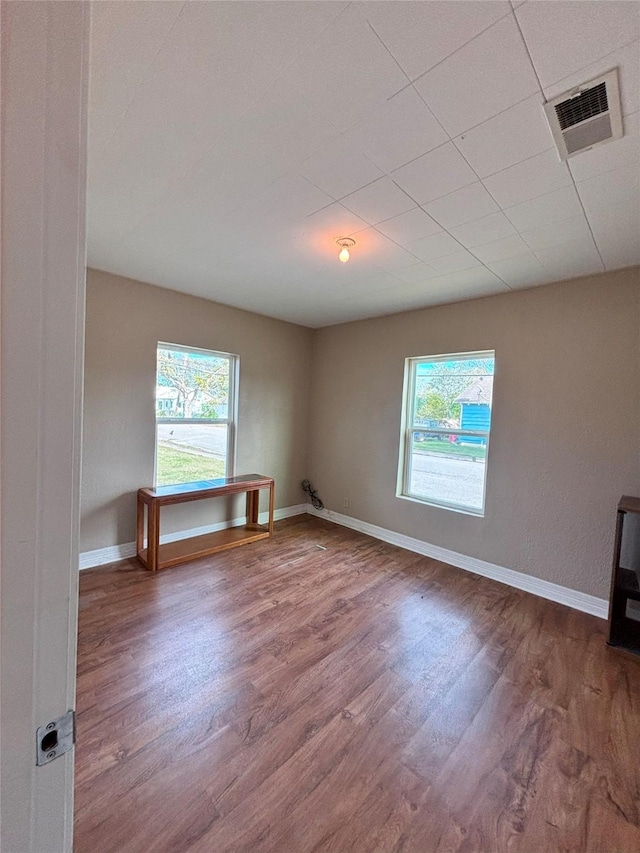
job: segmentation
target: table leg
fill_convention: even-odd
[[[144,547],[144,531],[145,509],[145,505],[139,496],[137,500],[136,536],[136,553],[139,558]]]
[[[247,508],[246,512],[247,518],[247,525],[257,525],[259,518],[259,490],[247,491],[246,498],[246,502]]]
[[[153,571],[157,571],[158,567],[159,531],[159,506],[153,499],[148,505],[148,532],[147,541],[148,568]]]
[[[270,486],[269,499],[269,518],[268,523],[269,535],[272,536],[273,534],[274,519],[275,499],[275,482],[272,482]]]

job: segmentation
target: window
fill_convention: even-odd
[[[237,370],[238,356],[163,343],[159,343],[157,349],[156,406],[156,486],[213,479],[232,475],[234,462]]]
[[[398,482],[398,496],[478,515],[484,515],[486,471],[490,432],[495,352],[482,352],[406,359],[405,371],[403,433]]]

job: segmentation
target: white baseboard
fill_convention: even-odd
[[[316,510],[309,504],[301,504],[274,510],[274,519],[278,520],[306,513],[320,517],[394,545],[531,593],[589,614],[606,619],[608,614],[608,601],[603,599],[444,548],[329,510]],[[135,541],[85,552],[80,554],[79,569],[87,569],[135,556],[136,550]],[[161,544],[212,532],[245,523],[244,517],[233,520],[162,535]],[[260,523],[264,523],[269,519],[267,513],[260,513]]]
[[[605,619],[608,615],[608,601],[597,597],[472,557],[461,554],[330,510],[315,510],[310,504],[306,506],[308,513],[360,532],[394,545],[494,580],[586,613]]]
[[[135,542],[106,547],[86,552],[81,552],[79,556],[79,569],[82,570],[91,568],[135,556],[136,552],[136,546]]]
[[[136,542],[131,542],[118,545],[110,546],[86,552],[80,553],[79,564],[79,570],[91,568],[135,556],[136,552]],[[245,517],[232,520],[161,535],[160,540],[161,544],[176,541],[182,539],[209,533],[246,523]],[[274,520],[279,520],[306,513],[307,509],[307,504],[300,504],[274,510]],[[265,524],[268,520],[268,512],[262,512],[259,516],[259,522]]]

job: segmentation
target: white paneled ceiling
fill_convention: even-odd
[[[513,3],[496,0],[371,0],[367,2],[251,0],[244,2],[149,2],[101,0],[93,3],[89,143],[88,232],[90,266],[312,327],[488,295],[640,263],[640,4],[634,0],[529,0]],[[624,128],[623,138],[560,162],[543,111],[542,102],[615,67],[619,72]],[[349,235],[357,242],[347,265],[338,262],[335,239]]]

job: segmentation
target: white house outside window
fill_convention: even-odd
[[[238,359],[236,355],[186,347],[167,343],[159,343],[157,349],[156,404],[156,486],[214,479],[233,475],[235,448],[236,399]]]
[[[405,370],[403,425],[397,496],[478,515],[484,515],[487,462],[490,436],[495,356],[493,351],[432,356],[406,359]]]

